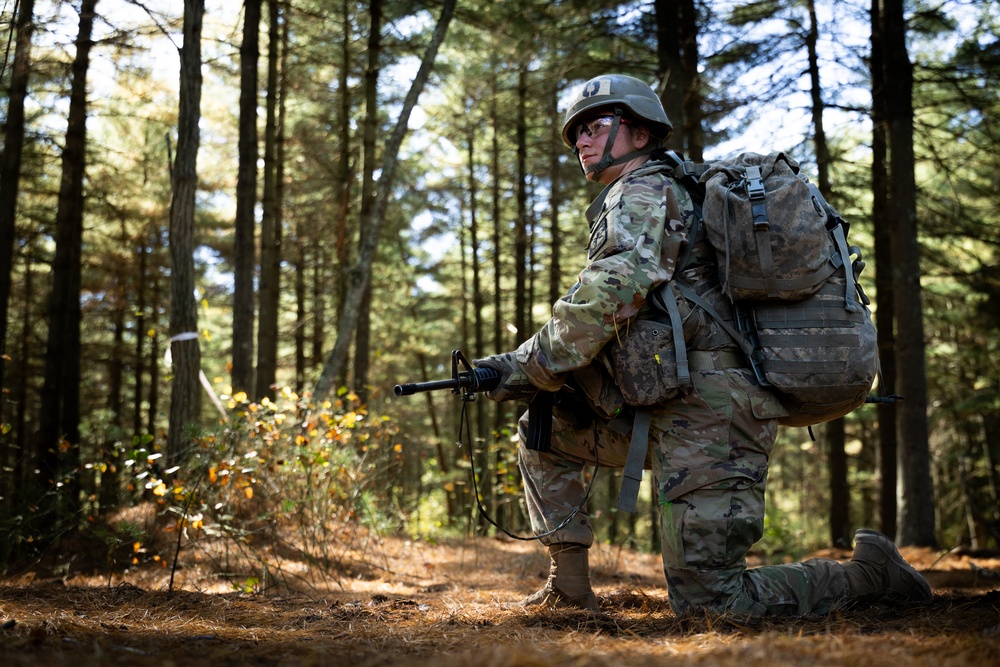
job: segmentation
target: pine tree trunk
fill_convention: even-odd
[[[829,460],[830,490],[829,524],[831,544],[837,546],[847,546],[851,545],[850,502],[847,456],[845,450],[845,424],[842,418],[833,421],[826,425],[824,432]],[[823,90],[821,85],[817,45],[819,38],[819,29],[814,0],[808,0],[809,30],[806,35],[808,68],[811,84],[811,114],[818,173],[818,188],[827,200],[831,199],[831,189],[829,173],[829,150],[825,132]]]
[[[559,98],[560,90],[558,86],[554,86],[549,97],[550,139],[549,176],[550,188],[549,211],[551,248],[550,246],[548,302],[554,304],[564,293],[561,264],[562,244],[562,236],[559,225],[560,211],[562,201],[560,175],[560,155],[565,149],[561,136],[561,116],[559,112]]]
[[[680,11],[680,2],[676,0],[655,0],[654,7],[657,42],[657,75],[659,79],[659,95],[665,111],[675,130],[666,144],[667,148],[681,152],[685,152],[685,108],[684,104],[685,94],[684,69],[681,56]]]
[[[382,0],[372,0],[369,5],[370,25],[368,44],[368,61],[365,79],[366,113],[363,126],[363,166],[361,208],[360,213],[362,220],[370,219],[374,203],[374,174],[376,167],[376,141],[378,130],[379,107],[377,93],[380,70],[379,59],[381,54]],[[354,363],[354,390],[363,404],[368,400],[368,379],[370,360],[371,312],[372,287],[369,280],[362,294],[355,340]],[[362,224],[359,230],[359,245],[364,245],[370,230]]]
[[[491,164],[490,168],[492,176],[491,191],[492,240],[493,250],[492,264],[493,274],[493,353],[505,352],[504,327],[503,291],[501,282],[503,249],[502,242],[504,235],[503,222],[501,218],[500,153],[500,124],[501,120],[497,106],[497,97],[499,93],[499,84],[494,75],[490,100],[490,113],[492,130],[491,141]],[[493,406],[493,432],[500,433],[503,427],[504,417],[508,411],[507,403],[497,402]]]
[[[254,394],[258,400],[275,397],[274,386],[276,382],[279,315],[282,224],[282,210],[279,193],[280,184],[279,175],[282,169],[280,157],[280,123],[278,119],[278,108],[283,102],[280,90],[283,84],[284,72],[279,70],[279,56],[284,57],[282,46],[282,17],[277,0],[268,0],[270,28],[269,33],[268,68],[264,161],[263,210],[261,228],[261,259],[256,382]]]
[[[255,209],[257,198],[257,177],[258,143],[257,116],[259,34],[261,15],[261,0],[244,0],[244,14],[243,37],[240,53],[240,77],[238,159],[234,240],[234,281],[232,342],[232,386],[234,391],[252,392],[253,387],[253,370],[255,303],[254,286],[256,266]]]
[[[105,513],[111,508],[117,507],[119,500],[119,473],[120,469],[119,452],[115,441],[119,433],[125,433],[124,414],[124,379],[127,354],[125,338],[127,311],[130,305],[127,295],[128,276],[124,275],[125,266],[121,265],[116,273],[114,301],[112,314],[113,328],[112,353],[108,365],[108,390],[107,406],[113,428],[105,432],[101,444],[100,460],[108,465],[100,474],[99,495],[101,513]]]
[[[873,199],[872,214],[875,249],[875,282],[878,307],[875,314],[878,333],[878,347],[881,373],[880,386],[886,395],[896,393],[896,367],[894,299],[892,258],[893,220],[888,211],[888,194],[887,133],[885,119],[886,94],[880,0],[873,0],[871,6],[871,28],[872,32],[870,66],[872,81],[872,185]],[[895,537],[897,531],[897,451],[896,406],[891,403],[877,404],[879,450],[879,509],[880,529],[884,534]]]
[[[915,161],[913,143],[913,69],[907,53],[903,0],[884,0],[883,5],[883,31],[885,50],[886,113],[890,155],[890,214],[894,221],[893,258],[899,386],[905,388],[907,398],[896,408],[902,490],[899,519],[900,541],[903,545],[935,546],[933,489],[931,481],[927,415],[927,392],[920,262],[916,205]]]
[[[693,0],[680,0],[680,32],[681,56],[684,75],[684,106],[683,131],[688,156],[695,162],[702,162],[705,141],[703,126],[704,106],[699,72],[698,25],[698,8]]]
[[[138,275],[134,277],[135,283],[132,288],[136,298],[135,345],[133,360],[134,391],[132,413],[132,437],[140,437],[142,428],[142,408],[146,362],[144,355],[147,327],[146,317],[147,307],[147,291],[146,286],[148,278],[149,250],[145,237],[145,233],[141,231],[137,249],[138,259]]]
[[[35,28],[33,13],[34,0],[21,0],[17,9],[16,24],[16,41],[7,102],[7,113],[3,128],[3,150],[0,156],[0,389],[4,388],[5,343],[7,339],[9,304],[13,273],[14,245],[16,234],[16,217],[25,129],[25,112],[24,108],[30,71],[30,59],[31,41]],[[5,420],[6,402],[0,393],[0,424]]]
[[[184,0],[183,44],[181,52],[177,153],[172,171],[172,196],[170,216],[171,297],[170,320],[172,372],[169,424],[166,458],[168,467],[181,463],[185,457],[191,431],[198,423],[201,405],[201,389],[199,385],[200,347],[198,336],[197,304],[195,300],[194,233],[195,198],[198,185],[197,160],[200,140],[199,131],[201,87],[201,36],[205,0]]]
[[[75,56],[72,66],[72,79],[66,139],[62,157],[62,174],[56,214],[56,249],[52,272],[53,283],[49,306],[49,325],[41,405],[45,418],[41,420],[37,448],[43,489],[53,482],[65,481],[66,485],[60,505],[60,513],[74,513],[78,504],[79,476],[69,474],[78,467],[80,458],[81,298],[81,261],[83,230],[84,184],[86,157],[87,74],[89,68],[96,0],[82,0]]]
[[[529,224],[527,209],[527,120],[526,116],[527,80],[526,74],[523,69],[519,72],[518,83],[518,111],[516,115],[516,129],[517,217],[515,225],[514,254],[515,292],[515,323],[516,333],[515,344],[520,344],[529,334],[528,330],[527,265],[528,228]]]
[[[478,207],[478,195],[475,152],[475,138],[478,132],[478,127],[470,123],[467,133],[467,139],[469,218],[469,242],[472,282],[472,303],[473,307],[472,320],[474,340],[472,354],[466,356],[471,359],[486,356],[483,312],[484,300],[482,285],[482,268],[480,258],[480,241]],[[487,402],[478,402],[475,406],[477,432],[481,442],[490,442],[489,407]],[[474,101],[470,100],[466,108],[471,108]]]
[[[335,192],[339,202],[335,233],[336,243],[336,261],[333,267],[337,298],[336,314],[338,322],[343,316],[345,299],[348,291],[347,270],[349,266],[350,243],[348,239],[349,219],[352,209],[351,204],[353,173],[351,154],[351,109],[352,99],[349,84],[352,58],[351,47],[352,39],[350,27],[352,23],[349,3],[344,0],[341,9],[344,32],[341,44],[341,63],[339,81],[339,95],[340,109],[338,119],[339,153],[335,181]],[[346,384],[346,369],[341,371],[338,383]]]

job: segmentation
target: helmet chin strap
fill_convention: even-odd
[[[617,158],[612,155],[612,150],[621,122],[623,112],[620,107],[616,107],[613,121],[605,145],[604,152],[600,161],[583,170],[585,175],[594,174],[595,178],[599,178],[600,174],[606,169],[611,166],[627,162],[639,156],[651,154],[655,149],[651,146],[631,152]],[[574,145],[574,154],[579,158],[579,149]]]

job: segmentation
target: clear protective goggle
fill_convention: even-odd
[[[582,134],[592,137],[601,132],[609,129],[613,124],[615,117],[613,114],[600,116],[589,120],[580,122],[570,129],[569,137],[574,144],[577,142]],[[623,124],[629,124],[629,120],[623,117],[619,120]]]

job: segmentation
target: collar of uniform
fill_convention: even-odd
[[[592,229],[596,221],[603,209],[604,203],[610,191],[618,182],[624,174],[607,185],[596,199],[590,204],[585,213],[589,228]]]

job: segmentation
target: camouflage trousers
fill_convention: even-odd
[[[768,458],[776,436],[776,418],[784,414],[776,398],[756,386],[746,370],[733,369],[694,372],[694,392],[653,407],[646,467],[652,470],[659,497],[663,563],[671,606],[677,614],[700,610],[768,615],[827,614],[846,598],[847,584],[843,567],[834,560],[818,559],[792,564],[747,569],[746,554],[763,535],[764,505]],[[612,468],[623,467],[630,442],[630,424],[625,420],[604,420],[594,415],[587,426],[579,427],[579,420],[557,409],[553,415],[552,452],[542,453],[526,449],[527,414],[521,417],[519,459],[529,516],[536,535],[554,529],[582,503],[586,493],[585,464]],[[540,541],[544,544],[575,543],[590,547],[595,539],[586,507],[567,525]]]

